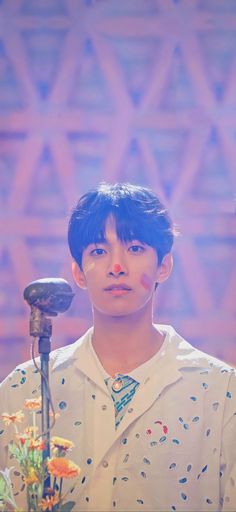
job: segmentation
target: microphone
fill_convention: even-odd
[[[70,307],[74,294],[71,287],[66,280],[59,278],[42,278],[44,279],[39,279],[32,282],[26,287],[23,294],[24,298],[29,305],[38,308],[41,312],[45,313],[49,316],[55,316],[59,313],[63,313]]]

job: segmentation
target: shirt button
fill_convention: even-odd
[[[106,468],[108,467],[108,463],[105,459],[102,463],[102,465],[105,469]]]
[[[102,410],[106,410],[107,409],[107,405],[102,405]]]
[[[132,413],[133,412],[133,408],[129,408],[128,411],[128,413]]]

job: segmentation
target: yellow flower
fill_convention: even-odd
[[[54,476],[54,477],[67,478],[73,478],[79,475],[81,470],[73,461],[65,459],[66,458],[60,457],[58,458],[53,458],[48,460],[47,464],[47,468],[50,474]]]
[[[39,503],[39,505],[41,508],[43,512],[48,511],[52,511],[53,507],[59,503],[59,501],[60,501],[58,492],[55,492],[55,494],[50,496],[46,496],[46,498],[41,500]]]
[[[49,416],[55,419],[56,420],[60,417],[60,413],[58,412],[53,413],[50,409],[49,414]]]
[[[38,427],[36,426],[29,426],[24,429],[24,434],[27,436],[32,437],[36,435],[38,431]]]
[[[53,451],[56,452],[57,450],[62,451],[67,451],[71,449],[74,445],[71,441],[60,437],[54,436],[51,439],[51,446]]]
[[[28,410],[36,410],[41,408],[42,402],[42,401],[41,397],[37,397],[39,398],[25,399],[24,408]]]
[[[10,415],[11,414],[5,413],[2,414],[3,422],[8,426],[12,423],[17,423],[17,422],[21,423],[24,417],[24,415],[21,410],[20,410],[15,413]]]
[[[24,482],[25,480],[26,485],[31,485],[35,483],[38,483],[39,481],[38,477],[34,469],[35,468],[31,468],[33,467],[29,468],[28,475],[24,477]]]
[[[39,451],[44,449],[45,448],[45,444],[42,440],[38,439],[35,439],[31,438],[29,442],[29,449],[34,449]]]

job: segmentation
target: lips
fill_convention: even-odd
[[[107,291],[123,291],[121,290],[125,291],[129,291],[132,289],[127,285],[122,283],[120,284],[112,284],[105,288],[104,290]]]

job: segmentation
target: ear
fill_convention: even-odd
[[[80,268],[76,261],[74,259],[72,262],[72,274],[75,282],[79,287],[83,289],[87,289],[86,279],[84,273]]]
[[[157,271],[157,277],[156,279],[157,283],[162,283],[167,280],[170,275],[172,271],[173,265],[173,257],[171,253],[167,253],[163,258],[161,264],[158,266]]]

